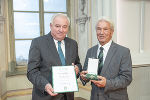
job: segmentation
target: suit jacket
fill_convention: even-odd
[[[46,84],[51,83],[52,85],[52,66],[60,66],[62,65],[60,60],[59,55],[56,48],[53,38],[51,35],[51,33],[48,34],[34,39],[33,38],[29,52],[29,57],[27,73],[27,77],[32,84],[33,84],[32,99],[33,100],[62,100],[64,99],[59,99],[63,97],[63,94],[60,94],[54,97],[51,97],[46,91],[45,93],[45,88]],[[64,40],[65,42],[65,53],[66,65],[72,65],[72,63],[76,64],[79,68],[79,70],[81,70],[81,66],[78,54],[78,49],[77,42],[67,37],[66,36]],[[74,93],[66,93],[67,99],[68,100],[74,100]]]
[[[127,87],[130,84],[132,80],[132,63],[129,49],[119,45],[113,42],[112,42],[107,54],[104,62],[104,66],[103,67],[100,75],[106,78],[106,85],[104,88],[100,88],[95,85],[93,84],[95,83],[91,83],[92,87],[91,94],[91,100],[128,100]],[[98,45],[96,45],[88,50],[87,53],[85,61],[83,70],[87,70],[88,60],[88,58],[97,58],[97,53]]]

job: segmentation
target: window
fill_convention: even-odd
[[[11,47],[10,54],[10,64],[9,68],[10,72],[13,72],[20,69],[26,69],[26,67],[28,59],[28,54],[31,42],[32,39],[42,35],[46,34],[50,32],[50,26],[49,26],[52,15],[56,13],[64,13],[68,14],[67,9],[67,0],[8,0],[9,5],[9,9],[10,33],[10,49]],[[15,52],[12,52],[13,51]]]

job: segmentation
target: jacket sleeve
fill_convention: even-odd
[[[27,77],[28,79],[33,85],[34,86],[40,90],[44,93],[46,84],[50,83],[47,81],[49,80],[47,80],[41,75],[40,68],[41,67],[40,64],[41,64],[40,51],[38,44],[38,40],[37,39],[33,39],[31,45],[29,52],[29,58],[27,72]]]
[[[90,52],[88,49],[86,56],[84,64],[83,71],[86,71],[88,66],[88,60]],[[82,80],[81,76],[80,79],[82,83],[84,87],[88,81],[89,83],[89,80],[87,81]]]
[[[79,78],[80,74],[80,73],[82,70],[82,66],[80,62],[80,59],[78,53],[78,45],[76,41],[75,44],[76,49],[75,53],[76,51],[76,56],[75,65],[77,65],[79,69],[79,74],[78,72],[77,78]]]
[[[114,77],[116,78],[108,79],[106,81],[106,85],[104,91],[105,92],[113,90],[122,89],[120,88],[125,88],[131,83],[132,79],[132,64],[131,57],[129,49],[126,49],[126,51],[125,49],[121,59],[119,70],[118,76]]]

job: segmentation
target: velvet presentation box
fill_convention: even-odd
[[[90,80],[98,80],[98,79],[97,75],[92,74],[88,74],[87,72],[86,77],[89,81]]]

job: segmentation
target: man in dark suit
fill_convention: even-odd
[[[96,28],[97,38],[99,42],[99,43],[88,50],[87,53],[84,65],[83,70],[80,74],[81,76],[81,80],[84,86],[87,82],[91,81],[92,88],[91,93],[91,100],[128,100],[127,87],[131,82],[132,80],[132,64],[130,52],[128,48],[122,46],[117,44],[112,41],[112,36],[114,31],[114,27],[112,21],[111,21],[107,18],[103,18],[97,21]],[[90,80],[86,78],[88,63],[88,59],[91,58],[96,58],[99,60],[98,69],[98,80]]]
[[[74,92],[64,93],[56,94],[58,93],[53,93],[52,82],[52,66],[70,65],[74,65],[77,77],[79,76],[79,72],[81,71],[81,66],[78,54],[78,49],[77,42],[65,36],[67,35],[70,23],[70,22],[69,18],[64,14],[57,14],[53,16],[50,25],[51,31],[49,34],[33,39],[31,45],[29,53],[29,59],[28,64],[27,77],[32,84],[33,84],[32,99],[33,100],[74,100]],[[61,52],[63,52],[63,54],[62,54],[65,59],[66,60],[62,61],[60,56],[58,52],[58,41],[61,45]]]

